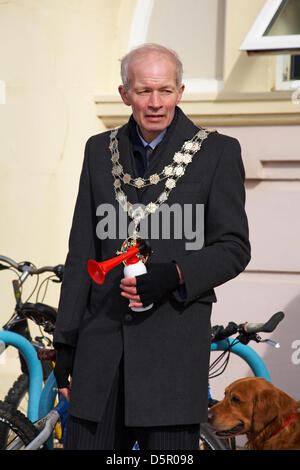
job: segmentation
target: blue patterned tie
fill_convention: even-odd
[[[153,150],[151,146],[149,145],[148,144],[145,148],[145,171],[148,166],[149,164],[149,159]]]

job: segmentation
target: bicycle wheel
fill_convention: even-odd
[[[14,383],[8,392],[3,402],[11,405],[14,409],[18,408],[21,402],[27,393],[29,388],[29,379],[28,374],[24,373],[18,377],[18,378]],[[0,421],[0,448],[4,447],[7,440],[9,429],[8,425]]]
[[[202,450],[230,450],[224,441],[225,440],[222,440],[216,437],[216,436],[211,430],[208,424],[204,423],[201,423],[200,428],[200,436],[199,449]]]
[[[0,401],[0,422],[5,424],[9,429],[5,443],[2,444],[1,450],[5,450],[9,448],[18,437],[21,441],[19,449],[22,448],[28,444],[37,436],[38,432],[34,425],[27,417],[17,410],[12,406],[7,403]]]
[[[19,376],[12,385],[3,401],[14,407],[15,409],[19,409],[22,413],[27,414],[28,399],[29,385],[29,376],[27,372],[25,372]],[[8,432],[9,431],[8,426],[4,423],[0,421],[0,450],[6,441]],[[44,380],[48,380],[47,379],[53,369],[51,361],[42,361],[43,374]]]

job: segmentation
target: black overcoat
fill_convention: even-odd
[[[190,241],[183,231],[181,239],[171,234],[169,239],[160,234],[158,238],[149,237],[153,251],[151,262],[177,262],[184,276],[186,295],[184,300],[176,291],[145,313],[133,313],[128,306],[128,300],[120,296],[120,280],[123,276],[123,266],[119,265],[108,273],[104,284],[99,285],[92,281],[87,271],[87,260],[94,259],[101,261],[115,257],[125,237],[116,221],[116,238],[105,238],[97,233],[97,225],[101,219],[99,207],[108,204],[120,211],[114,194],[111,158],[109,147],[109,131],[90,137],[87,143],[71,231],[58,312],[54,341],[76,346],[70,406],[70,414],[89,420],[100,421],[121,358],[124,357],[125,409],[125,423],[129,426],[149,426],[199,423],[206,420],[208,368],[210,349],[210,321],[212,304],[216,299],[213,288],[237,276],[246,266],[250,258],[247,218],[245,212],[244,170],[238,140],[215,132],[210,134],[171,193],[167,202],[170,207],[174,204],[204,205],[204,246],[200,249],[187,249],[186,242]],[[171,163],[175,152],[179,151],[185,141],[191,139],[199,129],[177,107],[175,117],[162,142],[152,156],[145,177],[162,170],[164,166]],[[126,173],[136,173],[127,124],[120,128],[118,135],[120,159]],[[129,202],[146,204],[155,201],[164,188],[164,182],[141,189],[125,186]]]

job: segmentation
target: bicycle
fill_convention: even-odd
[[[247,363],[254,376],[263,377],[271,382],[271,378],[268,370],[264,362],[261,358],[248,344],[251,340],[257,343],[265,342],[276,348],[280,348],[280,344],[269,339],[262,339],[258,333],[269,333],[273,332],[284,317],[284,314],[281,310],[273,315],[266,323],[249,323],[237,324],[233,322],[229,322],[225,329],[223,326],[217,325],[212,328],[211,341],[211,351],[223,351],[221,355],[214,361],[211,364],[209,368],[208,397],[209,408],[218,402],[212,397],[210,387],[210,380],[222,374],[225,370],[229,363],[231,353],[237,355]],[[235,450],[235,439],[223,440],[218,439],[212,432],[208,424],[205,423],[201,425],[203,442],[212,450]],[[214,372],[217,366],[220,368]],[[235,338],[231,337],[236,334]]]
[[[50,278],[54,282],[61,282],[63,277],[64,265],[50,266],[45,266],[40,268],[36,268],[33,263],[27,261],[19,263],[5,256],[0,255],[0,270],[13,270],[19,277],[12,281],[14,294],[16,302],[13,315],[3,327],[4,331],[17,333],[28,340],[32,344],[36,350],[51,346],[53,341],[44,334],[46,333],[52,335],[54,331],[56,318],[56,309],[41,302],[32,303],[28,302],[38,287],[40,274],[48,272],[53,274],[48,277],[40,284],[37,295],[37,300],[42,286],[46,281],[47,283],[43,299],[45,297]],[[21,374],[9,389],[4,401],[17,409],[29,389],[29,378],[27,366],[22,354],[19,354]],[[24,303],[22,300],[22,288],[24,283],[28,278],[33,275],[37,276],[37,281],[33,290]],[[37,336],[33,339],[30,332],[29,321],[27,320],[31,320],[40,327],[41,336]],[[43,379],[46,380],[52,369],[51,363],[44,361],[42,364]],[[7,427],[0,423],[0,446],[5,440],[7,431]],[[30,406],[28,412],[28,417],[31,418]],[[6,346],[1,352],[2,354]]]
[[[53,449],[53,431],[59,420],[61,420],[63,429],[66,421],[68,406],[68,402],[59,393],[59,402],[55,407],[54,405],[57,394],[56,381],[52,370],[44,384],[41,362],[43,360],[55,360],[56,351],[53,349],[40,350],[36,351],[32,344],[25,338],[19,334],[12,332],[0,331],[0,341],[17,348],[23,356],[29,373],[29,387],[28,416],[18,410],[10,404],[6,402],[0,401],[0,422],[12,430],[15,436],[10,442],[4,444],[0,449],[14,450],[18,450],[24,446],[34,443],[34,450],[41,448]],[[52,408],[45,418],[40,417],[45,415],[45,407]],[[35,440],[36,436],[39,439],[37,444]],[[63,442],[63,434],[60,440]]]
[[[46,445],[49,450],[53,448],[52,440],[53,430],[57,421],[61,419],[64,429],[68,412],[68,404],[62,396],[57,406],[53,406],[57,392],[55,379],[52,371],[40,393],[38,409],[39,419],[34,423],[29,421],[25,415],[21,416],[0,402],[0,419],[5,419],[7,425],[14,429],[17,435],[16,439],[8,445],[7,450],[15,450],[25,445],[24,450],[36,450]],[[277,312],[266,323],[246,323],[238,325],[231,321],[226,328],[218,326],[212,328],[212,343],[211,350],[222,351],[220,358],[225,359],[225,367],[223,364],[221,373],[228,364],[231,352],[237,355],[247,362],[254,375],[264,377],[271,381],[269,373],[262,359],[248,344],[250,341],[275,343],[270,340],[264,340],[257,334],[262,332],[269,333],[273,331],[284,317],[283,312]],[[223,440],[218,438],[213,434],[208,425],[205,423],[200,425],[200,448],[207,450],[228,450],[234,448]],[[39,353],[42,359],[55,356],[55,350],[47,350]],[[211,365],[210,370],[213,370],[221,359]],[[231,337],[237,333],[237,337]]]

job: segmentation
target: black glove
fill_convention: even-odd
[[[71,374],[72,376],[73,366],[74,352],[74,348],[66,344],[59,343],[54,345],[57,351],[56,356],[56,360],[55,367],[53,372],[56,379],[57,384],[58,388],[65,388],[69,386],[69,381],[68,379]]]
[[[136,277],[136,283],[137,295],[139,295],[144,307],[158,301],[164,296],[170,293],[178,287],[180,282],[179,275],[176,264],[171,262],[172,263],[155,263],[147,265],[147,273]]]

